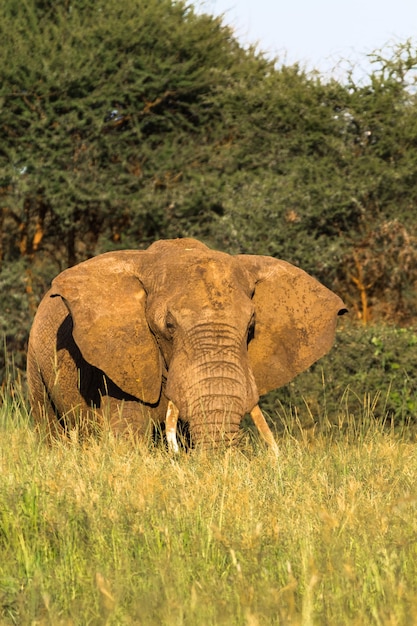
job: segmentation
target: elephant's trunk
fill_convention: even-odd
[[[243,338],[238,336],[230,327],[223,329],[221,334],[212,324],[205,328],[200,328],[200,333],[190,334],[185,349],[171,364],[168,378],[167,395],[177,408],[182,419],[188,422],[192,445],[218,445],[223,442],[228,445],[236,443],[239,439],[240,424],[244,414],[252,409],[258,398],[256,388],[248,365],[246,344]]]
[[[238,442],[240,430],[240,423],[245,412],[243,406],[242,397],[221,393],[222,379],[213,379],[206,383],[206,388],[202,393],[195,395],[189,404],[187,419],[189,423],[191,440],[194,445],[218,445],[223,443],[229,446]]]
[[[189,424],[191,440],[194,445],[218,445],[224,442],[227,446],[238,441],[240,429],[240,423],[247,409],[248,392],[247,385],[247,377],[240,363],[236,361],[232,361],[229,354],[228,362],[223,361],[220,363],[214,359],[209,362],[197,363],[193,369],[193,380],[187,392],[185,408],[185,417]]]
[[[259,406],[255,405],[251,412],[251,416],[259,433],[275,456],[279,457],[279,448]],[[176,432],[179,410],[175,404],[171,401],[169,401],[166,416],[166,429],[167,441],[169,450],[178,454],[179,448],[176,437]],[[229,436],[228,443],[234,443],[239,439],[236,436],[231,442]],[[216,443],[215,436],[213,442]]]

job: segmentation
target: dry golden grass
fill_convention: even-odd
[[[399,435],[368,419],[360,424],[351,417],[342,419],[339,429],[311,437],[295,427],[280,439],[281,458],[277,461],[261,444],[215,453],[203,452],[171,458],[164,450],[113,438],[110,434],[81,443],[43,445],[33,432],[20,391],[5,389],[0,416],[0,624],[77,625],[95,624],[192,625],[282,625],[351,624],[406,625],[417,623],[417,454],[411,427]]]

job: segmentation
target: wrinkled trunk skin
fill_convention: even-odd
[[[242,399],[246,394],[246,390],[236,379],[233,384],[234,390],[230,389],[230,378],[227,379],[228,383],[227,394],[224,390],[224,377],[214,375],[200,380],[195,383],[195,388],[189,389],[189,401],[186,411],[186,419],[189,423],[191,440],[193,445],[218,445],[222,443],[229,445],[238,442],[240,423],[245,412]],[[232,372],[236,378],[236,371]]]
[[[249,369],[245,337],[241,338],[229,326],[221,330],[211,324],[206,326],[201,325],[197,331],[188,335],[187,340],[180,351],[174,349],[174,357],[170,365],[166,392],[169,399],[173,401],[179,410],[181,418],[189,424],[192,446],[206,446],[233,445],[239,441],[240,423],[245,413],[251,410],[258,401],[258,397],[253,377]]]

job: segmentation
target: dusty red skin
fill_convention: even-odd
[[[89,432],[97,421],[107,421],[115,432],[130,432],[142,436],[153,424],[167,421],[168,443],[173,450],[177,447],[175,433],[177,417],[188,422],[193,445],[237,441],[240,423],[245,413],[250,413],[264,439],[276,453],[276,444],[258,406],[259,396],[288,382],[327,352],[333,344],[338,315],[346,311],[341,299],[306,273],[288,263],[268,257],[245,255],[234,256],[211,250],[194,239],[158,241],[145,251],[122,251],[103,254],[64,271],[55,280],[39,306],[30,335],[28,354],[28,377],[32,410],[37,426],[52,435],[64,434],[77,424]]]

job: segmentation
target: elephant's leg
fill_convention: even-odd
[[[121,401],[114,398],[103,397],[101,410],[108,422],[112,431],[121,434],[132,434],[135,436],[146,437],[150,432],[150,428],[159,425],[165,418],[165,431],[169,451],[175,453],[179,453],[179,448],[176,436],[176,432],[179,413],[178,409],[172,401],[167,401],[163,395],[157,407],[152,407],[128,400]]]
[[[103,424],[108,426],[111,431],[117,435],[130,436],[137,438],[146,439],[152,435],[154,427],[156,427],[164,420],[166,409],[166,402],[161,401],[161,405],[154,407],[141,403],[138,400],[122,399],[106,395],[101,397],[99,413],[102,417]]]
[[[40,435],[46,440],[51,442],[54,439],[66,437],[66,433],[61,423],[57,418],[56,411],[48,394],[45,386],[43,386],[43,390],[40,394],[36,393],[36,398],[32,398],[31,403],[32,412],[35,428]]]
[[[101,424],[101,417],[93,407],[97,405],[96,399],[99,393],[94,392],[90,395],[85,393],[85,388],[90,387],[94,390],[95,382],[93,368],[83,361],[75,360],[71,351],[66,348],[57,351],[55,357],[54,364],[50,369],[47,384],[52,402],[55,408],[56,418],[61,424],[66,433],[76,432],[83,437],[95,432]]]
[[[258,404],[252,410],[250,414],[261,436],[265,441],[276,456],[279,456],[279,449],[277,444],[271,431]]]
[[[60,436],[64,436],[65,432],[57,418],[56,411],[43,379],[39,364],[31,344],[29,344],[27,367],[27,377],[32,418],[37,431],[49,441]]]

